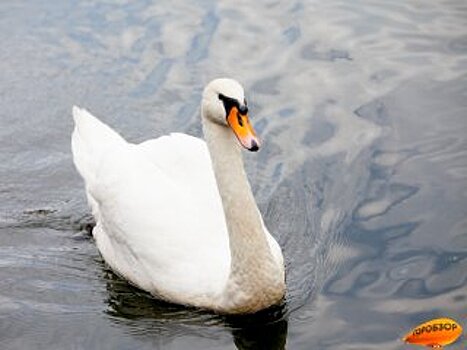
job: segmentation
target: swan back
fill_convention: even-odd
[[[228,278],[230,262],[229,242],[221,203],[206,144],[200,139],[182,134],[173,134],[144,142],[137,145],[128,143],[114,131],[85,110],[74,108],[75,125],[72,140],[72,146],[74,161],[86,184],[86,191],[96,222],[93,234],[100,252],[112,269],[139,287],[164,299],[184,304],[189,303],[200,306],[209,305],[221,292]]]

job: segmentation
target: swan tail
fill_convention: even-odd
[[[92,184],[95,179],[97,170],[104,154],[110,149],[126,143],[124,139],[108,126],[95,117],[86,110],[73,105],[73,115],[75,126],[72,135],[72,150],[74,163],[78,171],[84,179],[87,185]]]

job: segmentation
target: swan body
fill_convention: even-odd
[[[259,143],[247,119],[245,103],[243,89],[236,81],[229,79],[216,79],[204,89],[201,110],[204,134],[207,142],[185,134],[174,133],[137,144],[129,143],[113,130],[83,109],[72,107],[75,126],[72,137],[72,148],[75,165],[85,182],[87,198],[96,221],[93,233],[98,249],[106,262],[113,270],[140,288],[170,302],[210,309],[223,313],[251,313],[267,307],[281,300],[285,292],[283,257],[279,245],[267,230],[256,205],[243,168],[240,145],[256,151]]]

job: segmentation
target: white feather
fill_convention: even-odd
[[[76,126],[72,138],[72,147],[75,164],[85,180],[87,192],[97,223],[93,233],[99,249],[107,263],[115,270],[133,283],[154,294],[176,302],[178,294],[194,299],[202,297],[207,294],[220,292],[228,277],[230,262],[228,239],[222,207],[205,141],[183,134],[173,134],[136,145],[127,143],[114,131],[85,110],[74,107],[73,114]]]

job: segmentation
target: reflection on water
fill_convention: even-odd
[[[234,343],[239,350],[254,350],[265,349],[278,350],[285,349],[287,332],[287,321],[283,319],[278,321],[279,322],[264,325],[260,323],[250,327],[241,326],[241,328],[235,329],[232,332],[234,339]]]
[[[338,1],[247,2],[183,1],[122,1],[116,2],[4,2],[0,4],[0,106],[0,291],[0,340],[4,349],[64,349],[72,347],[81,349],[235,349],[405,349],[399,338],[415,325],[434,317],[447,316],[461,321],[467,310],[467,121],[467,8],[462,0],[413,2]],[[199,101],[203,85],[216,76],[234,76],[246,86],[253,121],[265,144],[260,153],[245,155],[248,173],[266,224],[282,246],[286,262],[288,292],[283,305],[253,316],[225,317],[160,302],[134,288],[107,270],[87,232],[92,223],[86,206],[82,183],[72,164],[69,144],[72,125],[70,111],[73,104],[83,105],[135,142],[176,130],[200,136]]]
[[[240,350],[268,349],[273,350],[285,349],[287,330],[287,321],[285,317],[285,304],[273,307],[253,315],[223,316],[196,309],[192,309],[168,303],[155,299],[148,294],[130,285],[110,271],[106,269],[106,280],[108,295],[107,301],[108,305],[107,313],[112,316],[112,320],[121,327],[126,328],[132,335],[146,337],[156,337],[162,333],[167,337],[174,338],[190,331],[190,327],[199,327],[199,325],[210,326],[210,331],[214,328],[225,329],[231,332],[236,346]],[[209,336],[209,331],[205,336]]]

